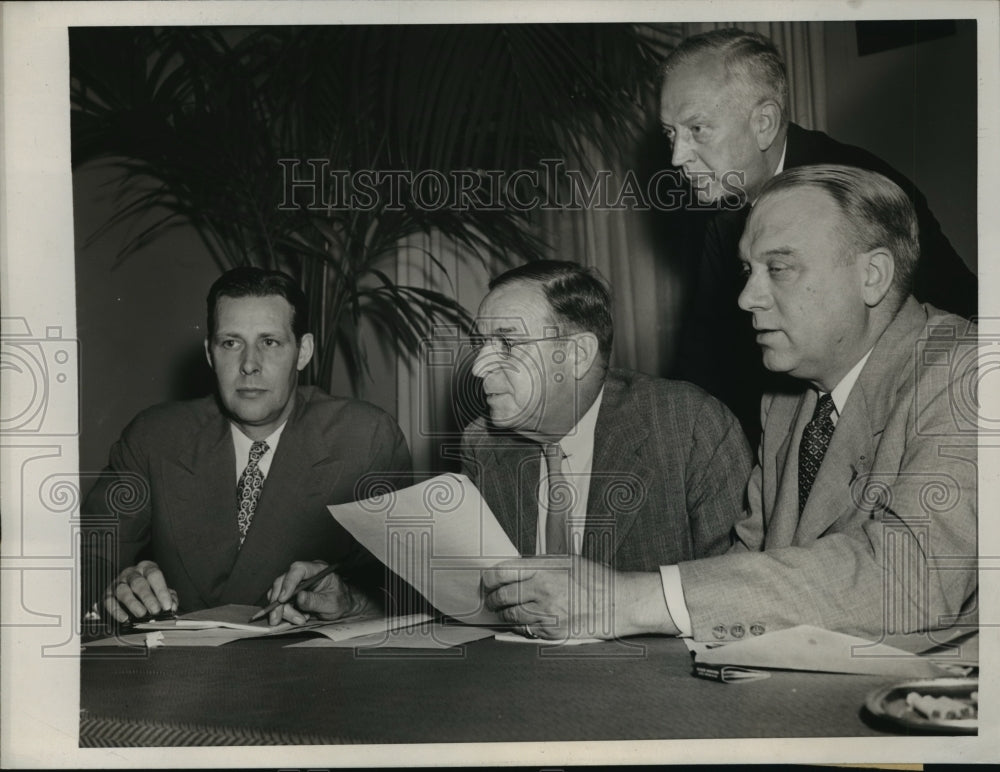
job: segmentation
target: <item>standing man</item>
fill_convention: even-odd
[[[86,539],[83,595],[119,621],[167,610],[187,611],[227,604],[262,604],[272,583],[293,561],[318,559],[342,564],[345,577],[375,582],[370,559],[327,512],[326,506],[365,497],[356,486],[373,476],[383,475],[397,485],[407,485],[411,462],[406,442],[392,418],[365,402],[332,397],[313,387],[296,387],[297,376],[314,355],[304,294],[288,275],[244,266],[221,275],[208,294],[206,356],[216,378],[217,394],[193,401],[163,404],[144,410],[127,427],[111,451],[109,465],[83,505],[85,527],[98,528],[111,516],[115,537],[112,545],[93,535]],[[348,584],[337,589],[346,594],[345,613],[362,602],[352,603]]]
[[[873,170],[896,182],[908,194],[916,209],[919,228],[920,259],[915,269],[913,293],[918,300],[970,318],[977,310],[977,280],[951,246],[918,189],[888,164],[865,150],[839,143],[822,132],[807,130],[789,121],[787,76],[784,62],[771,41],[761,35],[730,28],[686,38],[664,63],[660,116],[663,129],[672,146],[672,163],[684,171],[701,203],[721,203],[722,211],[709,222],[689,312],[681,334],[678,375],[699,384],[724,401],[739,418],[754,445],[759,434],[759,401],[763,392],[784,387],[785,381],[768,376],[762,365],[748,317],[735,303],[743,284],[738,268],[738,244],[747,216],[765,182],[783,170],[811,164],[841,164]]]
[[[732,524],[740,511],[750,467],[749,449],[736,420],[722,404],[695,386],[608,367],[613,335],[610,294],[600,277],[570,261],[539,261],[523,265],[494,278],[477,314],[475,344],[478,350],[472,372],[481,380],[490,414],[468,425],[462,439],[463,472],[470,477],[522,555],[581,555],[623,571],[651,571],[661,564],[721,553],[730,548]]]
[[[509,622],[546,638],[558,638],[592,626],[589,618],[613,615],[614,636],[648,633],[689,635],[700,641],[734,640],[804,623],[876,639],[893,631],[918,632],[974,623],[977,598],[977,415],[960,398],[976,385],[976,327],[966,320],[917,302],[910,292],[919,257],[916,214],[906,194],[886,177],[856,168],[832,165],[792,168],[763,185],[739,246],[746,283],[739,297],[739,307],[750,315],[767,370],[791,376],[800,386],[797,394],[768,394],[764,401],[761,453],[747,488],[748,516],[736,526],[736,542],[727,554],[666,565],[655,571],[603,575],[580,557],[559,572],[522,559],[484,572],[485,601]]]

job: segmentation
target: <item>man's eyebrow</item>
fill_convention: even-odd
[[[495,334],[501,333],[504,334],[510,333],[519,334],[525,332],[525,326],[523,325],[518,326],[514,325],[502,325],[494,328],[489,331]],[[475,324],[475,330],[480,334],[485,334],[487,330],[484,330],[482,323],[490,320],[477,320]]]
[[[795,256],[799,253],[791,247],[786,246],[784,247],[777,247],[769,249],[761,253],[760,257],[764,258],[771,257],[782,257]]]
[[[285,337],[286,333],[282,330],[265,330],[254,334],[250,337],[261,338],[269,337],[276,338]],[[241,332],[228,330],[221,328],[216,330],[215,335],[242,339],[244,336]]]
[[[661,120],[661,126],[664,130],[673,128],[673,125],[688,125],[694,123],[710,123],[710,117],[702,111],[696,111],[689,113],[681,113],[681,117],[676,120],[675,124],[671,124]]]

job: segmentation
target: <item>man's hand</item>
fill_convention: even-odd
[[[283,604],[271,611],[267,621],[273,627],[284,619],[295,624],[302,624],[308,621],[310,614],[315,614],[319,619],[331,621],[344,617],[360,614],[369,608],[369,599],[355,590],[335,573],[329,574],[310,590],[296,593],[296,588],[303,580],[315,575],[328,566],[323,561],[297,562],[292,564],[286,573],[275,579],[268,594],[268,601],[279,601]]]
[[[608,639],[644,633],[674,634],[678,632],[667,611],[659,574],[655,572],[617,572],[606,566],[575,555],[566,557],[543,556],[507,561],[482,573],[486,605],[525,636],[564,641],[568,638],[593,638]]]
[[[176,611],[178,607],[178,597],[176,592],[167,586],[165,577],[154,561],[143,561],[136,565],[125,568],[107,588],[103,598],[104,607],[108,614],[120,623],[126,623],[130,617],[137,619],[167,611]]]

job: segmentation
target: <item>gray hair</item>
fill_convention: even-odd
[[[727,28],[707,32],[687,38],[667,57],[662,67],[661,75],[665,79],[678,67],[704,55],[720,56],[725,69],[727,84],[736,89],[748,106],[755,106],[765,100],[773,100],[780,108],[782,126],[788,122],[788,82],[785,64],[774,44],[763,35],[734,28]]]
[[[854,167],[833,164],[796,167],[785,171],[768,181],[762,189],[757,204],[769,196],[780,192],[809,186],[823,191],[835,202],[843,216],[849,231],[843,235],[856,254],[881,247],[891,252],[895,264],[892,287],[901,303],[912,290],[913,278],[919,257],[918,225],[915,209],[909,197],[897,184],[879,173]]]

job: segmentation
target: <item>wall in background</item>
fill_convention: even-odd
[[[112,178],[107,170],[91,168],[74,174],[78,335],[81,343],[81,420],[80,461],[83,472],[98,469],[106,462],[108,450],[128,421],[140,410],[155,403],[209,393],[213,382],[202,351],[205,294],[220,272],[191,231],[179,228],[112,270],[114,255],[124,240],[123,232],[114,233],[87,247],[87,236],[114,211]],[[967,182],[976,178],[976,85],[975,22],[958,22],[957,35],[858,57],[854,22],[828,22],[825,33],[829,133],[839,140],[861,146],[883,157],[918,184],[955,247],[973,269],[976,265],[976,189]],[[415,377],[423,365],[419,358],[398,369],[394,356],[368,334],[373,379],[366,381],[362,396],[398,418],[412,446],[418,468],[437,467],[436,440],[425,436],[426,427],[455,422],[451,409],[438,398],[433,405],[423,402],[427,383],[440,395],[451,393],[445,376],[437,370]],[[645,320],[663,348],[661,359],[668,362],[675,340],[664,340],[677,329],[664,321],[675,318],[684,269],[664,244],[678,237],[677,224],[659,217],[647,235],[652,248],[664,256],[650,282],[664,307],[658,318]],[[474,310],[485,288],[486,275],[475,268],[454,278],[460,300]],[[669,162],[658,133],[640,153],[659,169]],[[346,373],[334,387],[335,393],[350,394]],[[658,371],[639,362],[639,370]]]
[[[955,249],[975,272],[977,265],[977,190],[970,182],[977,178],[977,132],[976,21],[964,20],[957,22],[955,35],[859,56],[855,22],[828,22],[825,28],[828,133],[839,141],[857,145],[880,156],[912,180],[928,199],[929,205]]]
[[[192,398],[211,393],[215,383],[203,351],[207,291],[221,273],[191,228],[180,227],[152,243],[115,268],[115,255],[126,239],[126,231],[118,228],[88,246],[87,239],[114,211],[114,176],[106,167],[94,166],[73,174],[76,257],[77,330],[80,343],[80,472],[100,470],[107,463],[108,451],[129,421],[142,409],[160,402]],[[363,397],[396,416],[396,358],[367,333],[372,380],[366,380]],[[348,376],[343,372],[332,391],[341,394],[351,394]]]

